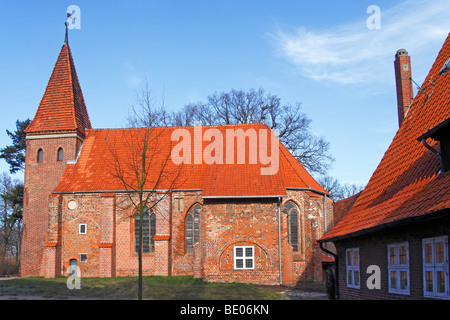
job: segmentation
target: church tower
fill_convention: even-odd
[[[23,217],[23,231],[21,253],[21,276],[42,276],[41,268],[48,224],[49,196],[58,183],[69,160],[74,161],[86,135],[86,129],[92,128],[78,79],[69,45],[66,25],[66,37],[51,75],[44,94],[32,121],[25,131],[26,135],[26,150],[24,184],[25,191]]]

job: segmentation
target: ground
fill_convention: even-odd
[[[206,283],[191,277],[182,277],[175,279],[168,277],[149,277],[146,282],[146,293],[143,298],[152,299],[174,300],[195,299],[224,299],[237,300],[241,299],[274,300],[328,300],[324,284],[315,282],[302,283],[293,288],[264,286],[254,286],[239,284],[220,284]],[[135,296],[127,278],[119,278],[111,280],[105,279],[92,280],[84,279],[83,287],[88,294],[87,296],[79,295],[79,292],[65,290],[65,279],[45,279],[39,278],[23,279],[12,277],[5,278],[0,277],[0,300],[52,300],[56,299],[73,300],[118,299],[134,299]],[[107,292],[115,291],[115,293],[105,296],[103,290],[109,286],[113,289]],[[199,291],[204,292],[199,295]],[[134,280],[131,285],[134,286]]]

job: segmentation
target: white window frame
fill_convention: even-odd
[[[388,268],[388,292],[392,293],[407,295],[411,294],[410,293],[410,282],[409,259],[409,246],[408,242],[401,242],[389,244],[387,248]],[[400,261],[400,247],[406,247],[406,263],[401,265]],[[401,278],[400,276],[401,272],[406,272],[407,283],[406,288],[402,289],[401,286]],[[396,261],[391,265],[391,250],[393,247],[396,251]],[[395,288],[391,287],[392,282],[391,275],[392,271],[396,273],[396,279]]]
[[[234,269],[239,270],[253,270],[255,266],[255,253],[254,246],[235,246],[234,249]],[[243,256],[238,256],[237,251],[238,249],[242,249]],[[242,260],[242,267],[238,267],[237,262],[238,260]],[[251,255],[247,255],[247,250],[245,249],[248,249],[251,248]],[[247,263],[246,262],[251,260],[251,267],[247,267]]]
[[[88,254],[86,253],[80,253],[79,255],[80,259],[80,263],[86,263],[88,259]],[[85,255],[86,259],[82,259],[82,255]]]
[[[87,234],[87,224],[83,223],[80,223],[79,226],[79,234]],[[83,233],[81,229],[83,225],[84,227],[84,231]]]
[[[449,270],[448,247],[448,236],[440,236],[442,237],[437,237],[422,239],[422,248],[423,256],[422,254],[423,270],[423,291],[424,297],[436,298],[441,299],[449,299]],[[439,293],[437,289],[437,280],[436,282],[438,272],[444,272],[445,280],[445,293]],[[443,250],[444,256],[444,261],[440,262],[436,261],[436,244],[442,242],[443,242],[444,246]],[[427,291],[426,282],[426,272],[432,272],[433,284],[433,291]],[[426,255],[425,248],[427,244],[432,244],[432,262],[426,264]]]
[[[346,277],[347,287],[352,288],[360,289],[360,259],[359,248],[350,248],[346,249]],[[358,256],[358,265],[354,265],[354,253],[357,252]],[[357,280],[358,280],[357,284],[356,285],[355,277],[356,271],[358,276]],[[349,279],[349,272],[351,272],[351,278],[352,282],[350,284]],[[348,252],[351,252],[351,261],[349,261],[348,256],[349,256]]]

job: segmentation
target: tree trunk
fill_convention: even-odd
[[[144,224],[143,217],[143,211],[142,205],[139,211],[139,217],[140,215],[139,224],[139,242],[138,263],[138,300],[142,300],[142,290],[143,292],[142,283],[142,263],[143,243],[143,222]]]

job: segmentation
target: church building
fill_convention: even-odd
[[[301,280],[322,280],[324,255],[317,242],[333,224],[332,202],[326,190],[315,181],[265,124],[252,124],[213,126],[105,129],[93,129],[90,120],[66,36],[44,94],[32,121],[26,129],[25,191],[21,261],[21,276],[41,276],[49,278],[68,276],[77,269],[81,277],[137,276],[138,272],[139,226],[143,229],[142,258],[143,275],[173,276],[190,275],[207,281],[236,282],[271,285],[292,285]],[[146,164],[150,163],[143,189],[152,204],[140,219],[130,202],[136,186],[120,179],[119,171],[130,180],[133,173],[123,165],[133,159],[133,146],[139,145],[139,141],[147,142]],[[245,154],[239,162],[240,152]],[[214,145],[215,153],[209,153]]]

